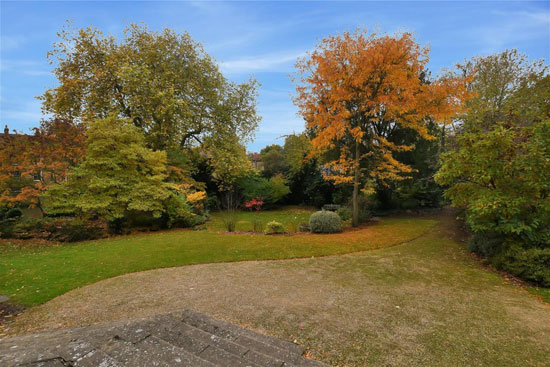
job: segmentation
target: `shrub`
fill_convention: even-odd
[[[473,235],[469,241],[468,245],[470,250],[488,259],[488,262],[498,269],[505,271],[524,280],[532,282],[545,287],[550,287],[550,248],[546,247],[533,247],[526,243],[523,243],[513,239],[506,239],[500,234],[492,232],[478,232]]]
[[[16,221],[15,219],[8,219],[4,220],[0,220],[0,238],[14,238],[15,234],[14,233]]]
[[[2,220],[6,219],[5,217],[6,213],[12,208],[10,208],[6,206],[0,206],[0,220]]]
[[[249,202],[253,199],[261,198],[263,207],[267,207],[268,208],[279,202],[290,193],[290,191],[285,178],[281,175],[277,175],[269,179],[262,177],[258,174],[253,174],[236,181],[236,190],[242,196],[244,200]]]
[[[310,229],[309,223],[300,223],[298,229],[299,232],[308,232],[312,231]]]
[[[130,232],[129,231],[127,227],[127,222],[126,218],[118,218],[107,222],[109,223],[108,224],[108,232],[111,234],[121,235],[122,234],[127,234]]]
[[[498,268],[514,275],[524,280],[532,282],[545,287],[550,287],[550,248],[524,248],[520,245],[514,244],[508,247],[502,254],[496,256],[492,263]]]
[[[183,228],[192,226],[198,224],[196,220],[201,221],[194,217],[198,216],[192,212],[192,208],[187,202],[185,196],[177,194],[179,195],[174,195],[165,201],[165,211],[164,215],[166,219],[166,227],[170,228],[177,227]]]
[[[344,207],[340,207],[336,212],[338,214],[342,221],[346,221],[350,219],[351,219],[351,213],[352,215],[350,208],[348,207],[342,206]]]
[[[19,208],[11,208],[10,211],[9,209],[5,215],[5,217],[6,219],[17,218],[21,217],[23,213],[22,212]]]
[[[373,211],[377,208],[379,204],[375,198],[371,196],[360,195],[358,199],[359,215],[359,222],[362,223],[367,222],[373,215]]]
[[[124,224],[129,227],[134,228],[141,228],[158,229],[162,227],[166,226],[166,222],[169,218],[160,217],[162,218],[156,217],[150,213],[137,211],[132,211],[125,216],[127,219]]]
[[[19,222],[15,223],[13,227],[12,238],[23,239],[40,238],[51,239],[51,232],[57,230],[56,226],[52,225],[56,220],[56,219],[45,217],[43,218],[34,218]]]
[[[322,210],[329,211],[337,211],[341,206],[337,204],[326,204],[322,206]]]
[[[310,216],[309,225],[312,232],[317,233],[332,233],[341,232],[341,221],[340,217],[336,213],[328,211],[319,211],[314,213]]]
[[[105,233],[105,229],[100,222],[85,221],[77,219],[73,219],[71,220],[56,221],[49,226],[48,230],[49,234],[48,239],[63,242],[73,242],[98,239],[104,237]]]
[[[282,174],[277,174],[269,180],[269,195],[271,199],[272,203],[276,203],[282,200],[286,196],[291,192],[287,184],[288,183]]]
[[[0,225],[1,237],[21,239],[40,238],[48,240],[63,242],[72,242],[97,239],[105,236],[106,230],[105,222],[95,221],[85,221],[80,219],[70,218],[53,218],[45,217],[43,218],[35,218],[22,221],[17,221],[10,219],[9,227],[4,220]]]
[[[257,197],[259,198],[254,198],[249,201],[245,202],[245,206],[247,209],[259,211],[264,203],[262,199],[262,198]]]
[[[265,233],[268,234],[281,234],[286,233],[284,226],[280,223],[276,221],[272,221],[267,223]]]
[[[358,198],[359,223],[363,223],[368,221],[373,216],[373,212],[379,205],[378,201],[372,196],[359,195]],[[351,200],[347,206],[348,211],[349,209],[349,215],[351,219],[352,213],[353,204]]]
[[[221,204],[220,200],[217,195],[213,194],[209,194],[208,193],[206,206],[208,210],[214,210],[219,209],[221,208]]]
[[[469,239],[468,246],[471,251],[476,253],[482,256],[487,258],[491,258],[502,250],[503,240],[502,236],[498,234],[490,232],[479,232],[475,234]]]
[[[410,210],[419,208],[421,205],[420,201],[415,198],[406,198],[408,199],[404,199],[401,203],[401,208],[406,210]]]

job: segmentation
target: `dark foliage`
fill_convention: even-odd
[[[474,252],[486,258],[488,263],[499,269],[525,280],[544,287],[550,287],[550,246],[540,244],[537,246],[523,242],[518,239],[505,238],[502,234],[486,232],[484,233],[475,233],[469,241],[469,249]]]

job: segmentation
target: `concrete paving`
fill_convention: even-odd
[[[48,367],[61,366],[87,367],[92,366],[110,367],[123,366],[192,366],[203,367],[224,366],[255,367],[326,366],[321,363],[304,357],[304,349],[297,344],[268,336],[189,310],[185,310],[122,323],[89,326],[77,328],[55,330],[9,338],[0,340],[0,366],[18,366]]]

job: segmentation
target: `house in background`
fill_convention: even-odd
[[[252,164],[254,168],[260,171],[263,171],[264,167],[264,165],[262,161],[261,160],[259,153],[253,152],[249,152],[247,155]]]
[[[5,182],[0,182],[0,188],[9,188],[14,195],[16,195],[21,192],[21,189],[25,186],[31,185],[41,180],[41,172],[37,172],[29,175],[22,176],[19,164],[18,157],[12,152],[18,149],[9,149],[8,144],[12,144],[23,145],[27,143],[23,140],[31,139],[35,139],[34,135],[21,134],[16,132],[10,133],[8,125],[5,125],[3,133],[0,136],[0,167],[3,167],[0,172],[5,176],[1,179]],[[5,177],[9,175],[9,179]],[[5,167],[11,167],[8,169]]]

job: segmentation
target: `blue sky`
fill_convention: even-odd
[[[490,54],[509,48],[516,48],[533,59],[550,59],[550,1],[523,2],[465,1],[415,2],[411,1],[359,2],[330,1],[316,2],[221,2],[69,1],[11,2],[1,0],[0,5],[0,62],[0,124],[25,132],[38,125],[41,117],[40,102],[34,98],[57,83],[45,56],[66,20],[72,20],[76,27],[95,26],[107,33],[121,35],[126,24],[133,22],[144,22],[152,29],[172,28],[178,31],[188,31],[220,65],[223,72],[232,81],[245,81],[251,74],[261,82],[258,110],[263,119],[257,132],[255,141],[247,147],[255,152],[267,144],[283,142],[282,135],[303,130],[303,122],[297,115],[290,98],[295,89],[287,76],[292,73],[296,58],[311,50],[325,36],[361,27],[392,33],[400,30],[413,31],[420,43],[431,47],[429,68],[435,73],[473,56]]]

